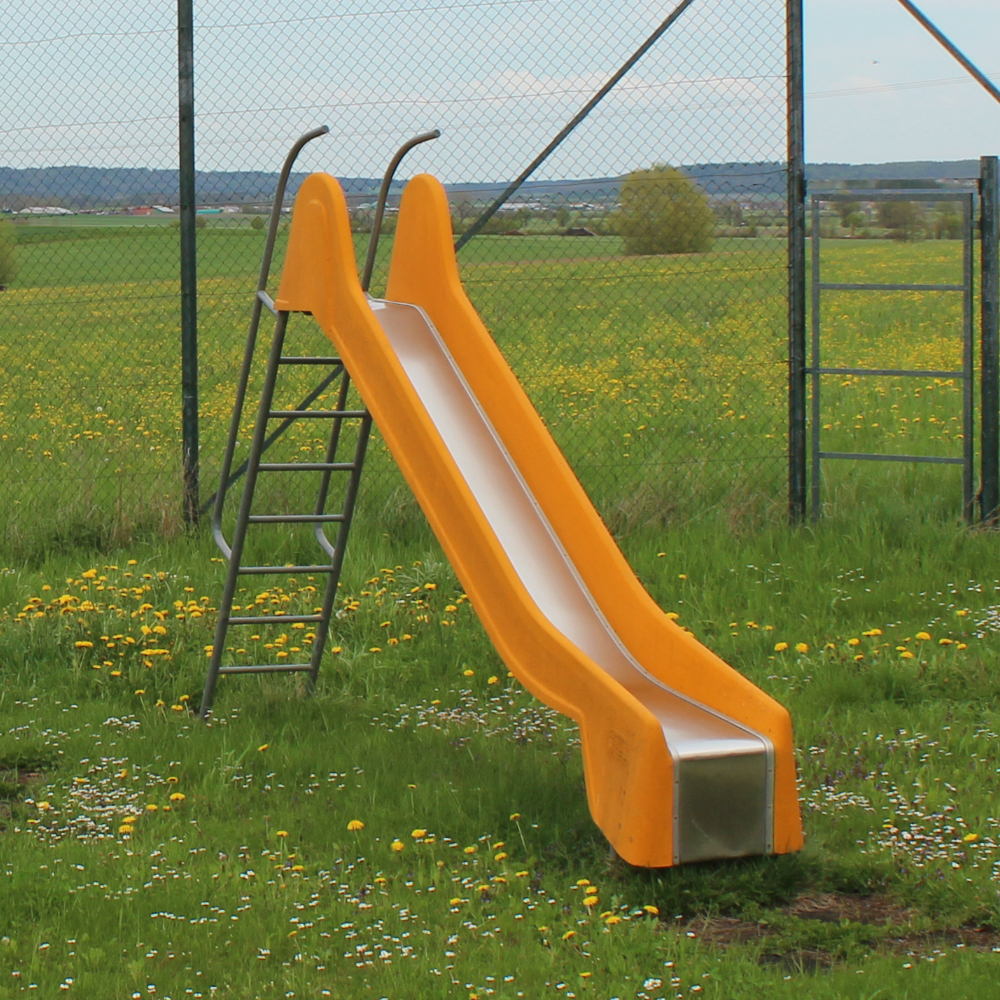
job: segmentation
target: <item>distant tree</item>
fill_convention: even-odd
[[[6,286],[13,280],[17,272],[17,232],[12,223],[5,219],[0,218],[0,287]]]
[[[878,220],[880,225],[889,231],[888,236],[893,239],[907,241],[915,240],[919,234],[920,224],[920,217],[917,206],[913,202],[895,201],[885,201],[878,204]]]
[[[861,212],[862,207],[860,202],[841,202],[839,205],[839,211],[842,225],[850,228],[851,224],[848,220],[850,216]]]
[[[256,230],[260,230],[264,228],[264,224],[263,219],[259,216],[255,216],[251,221],[250,225],[252,229]]]
[[[849,228],[851,237],[853,237],[857,229],[865,226],[868,220],[866,215],[861,211],[857,211],[849,214],[843,218],[843,224]]]
[[[564,227],[569,221],[570,217],[570,213],[567,208],[563,206],[556,211],[555,218],[558,225]]]
[[[962,216],[955,211],[956,205],[950,202],[941,202],[936,205],[936,213],[933,229],[935,239],[962,239],[964,227]]]
[[[705,193],[681,171],[664,164],[657,164],[648,169],[637,170],[630,173],[621,186],[617,228],[624,241],[624,252],[628,255],[695,253],[706,252],[712,247],[715,217]]]

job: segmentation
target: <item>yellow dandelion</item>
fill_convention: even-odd
[[[914,658],[915,656],[914,652],[907,650],[905,650],[899,654],[901,658],[906,659]]]
[[[916,639],[923,641],[930,641],[932,637],[929,633],[925,631],[921,631],[916,634]]]
[[[974,833],[969,833],[962,838],[965,843],[974,843],[979,839],[979,835]]]
[[[572,930],[567,930],[562,936],[562,940],[565,941],[571,940],[572,938],[576,936],[576,931]]]
[[[525,878],[529,876],[529,872],[525,870],[515,872],[515,877],[521,878]]]
[[[599,904],[599,900],[597,896],[593,895],[592,896],[588,896],[582,901],[584,906],[590,908],[597,906]]]
[[[261,745],[257,748],[259,753],[267,750],[270,744],[266,743]]]
[[[145,806],[146,812],[154,812],[158,811],[158,805],[154,803],[149,803]]]
[[[463,676],[470,677],[474,676],[475,671],[467,668],[463,672]]]
[[[403,842],[397,839],[392,842],[390,846],[392,851],[396,853],[402,852],[405,846]]]
[[[596,895],[599,891],[597,887],[592,885],[588,885],[585,889],[585,894],[588,896]]]
[[[848,640],[847,644],[852,647],[855,647],[859,645],[861,640],[855,637]]]
[[[777,652],[783,652],[789,648],[788,642],[779,642],[775,644],[774,649]]]
[[[94,643],[90,641],[85,640],[81,640],[74,643],[75,647],[79,649],[88,649],[94,647]]]
[[[488,685],[495,685],[499,683],[499,678],[495,675],[491,675],[488,679]]]
[[[648,914],[655,916],[659,915],[659,909],[655,905],[648,904],[643,907],[644,911]]]
[[[467,855],[471,855],[476,853],[478,849],[475,845],[471,845],[464,848],[464,853]]]
[[[494,860],[497,862],[501,862],[505,860],[509,855],[505,852],[501,851],[494,856]]]
[[[510,821],[515,822],[521,818],[521,814],[514,812],[509,817]]]
[[[169,795],[169,800],[172,802],[181,802],[186,799],[186,795],[181,792],[175,792]]]
[[[353,819],[346,825],[349,832],[356,832],[362,830],[365,828],[364,822],[358,819]]]
[[[808,653],[810,648],[808,644],[804,642],[798,642],[795,647],[796,651],[802,654]]]
[[[282,838],[287,838],[289,835],[288,831],[284,830],[276,830],[276,836]]]
[[[614,925],[619,923],[623,920],[619,915],[615,914],[611,914],[604,922],[608,925]]]
[[[421,839],[427,836],[427,829],[418,828],[411,831],[411,837],[414,839]]]
[[[939,639],[939,645],[945,646],[953,644],[953,640],[947,637]]]

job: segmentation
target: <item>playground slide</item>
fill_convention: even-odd
[[[455,260],[447,199],[441,184],[427,174],[413,178],[403,194],[385,300],[368,298],[359,285],[345,199],[335,178],[315,173],[299,190],[276,309],[312,313],[343,359],[502,659],[533,695],[579,723],[589,806],[594,820],[620,855],[635,866],[667,866],[691,861],[794,851],[802,845],[790,720],[786,711],[667,617],[641,586],[464,293]]]

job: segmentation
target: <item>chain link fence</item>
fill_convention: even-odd
[[[458,253],[463,279],[477,307],[605,518],[615,530],[691,516],[718,505],[734,510],[783,502],[787,448],[786,92],[784,0],[696,0]],[[7,546],[124,540],[140,532],[178,530],[182,517],[176,27],[173,8],[106,0],[90,7],[14,0],[0,48],[0,80],[8,97],[0,129],[0,252],[16,236],[16,271],[0,277],[1,442],[6,460],[0,484]],[[278,166],[296,136],[324,122],[332,132],[302,153],[292,188],[312,169],[342,178],[363,256],[381,172],[395,148],[410,135],[439,127],[442,137],[413,151],[401,176],[429,170],[446,183],[459,237],[644,42],[674,7],[631,0],[515,0],[454,2],[351,0],[334,8],[307,0],[290,5],[205,0],[195,10],[200,400],[203,500],[214,490]],[[359,516],[400,516],[410,502],[391,460],[375,440]],[[394,186],[373,284],[376,295],[383,285],[401,182]],[[297,425],[281,441],[289,452],[322,447]],[[304,349],[324,353],[318,328],[298,324]],[[301,508],[301,501],[275,495],[273,504]],[[288,385],[289,398],[311,386]]]

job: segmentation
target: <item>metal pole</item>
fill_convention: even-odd
[[[916,6],[909,0],[899,0],[902,6],[911,13],[916,20],[973,76],[996,101],[1000,102],[1000,91]]]
[[[198,348],[197,339],[197,292],[194,97],[193,13],[192,0],[178,0],[177,13],[178,57],[180,244],[182,439],[183,515],[188,524],[196,524],[199,518]]]
[[[974,521],[975,493],[974,483],[975,477],[974,404],[975,393],[974,376],[974,270],[973,233],[974,197],[970,192],[962,200],[963,230],[963,456],[964,461],[962,478],[963,500],[963,516],[967,523]]]
[[[1000,229],[997,224],[1000,201],[998,194],[998,158],[994,156],[981,157],[981,365],[981,474],[982,478],[981,515],[984,523],[997,527],[1000,505]]]
[[[507,200],[589,114],[645,54],[672,26],[694,0],[681,0],[669,15],[592,98],[504,191],[474,222],[455,244],[456,252],[472,239]]]
[[[814,193],[811,198],[811,239],[810,243],[811,263],[811,348],[810,363],[812,395],[810,436],[811,442],[811,515],[813,521],[818,520],[821,509],[821,402],[820,398],[821,388],[821,303],[820,254],[821,236],[820,201]]]
[[[790,518],[795,523],[806,516],[807,491],[806,402],[806,260],[805,237],[804,85],[803,32],[803,0],[786,0],[787,63],[787,184],[788,250],[788,328],[789,508]]]

